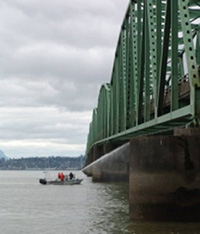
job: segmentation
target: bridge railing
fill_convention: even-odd
[[[199,124],[198,120],[200,115],[200,74],[199,70],[200,66],[200,0],[131,0],[123,21],[116,50],[110,84],[103,84],[100,90],[98,101],[98,106],[93,111],[93,116],[88,136],[87,153],[94,144],[100,144],[109,141],[122,141],[127,140],[132,136],[137,135],[158,133],[162,131],[167,131],[176,127],[183,126],[192,123]]]

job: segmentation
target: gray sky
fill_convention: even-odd
[[[120,29],[129,0],[21,0],[0,0],[0,148],[7,156],[12,158],[36,156],[78,156],[85,153],[86,140],[93,109],[97,104],[98,94],[101,84],[110,81],[115,51]]]

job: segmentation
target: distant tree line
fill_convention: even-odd
[[[85,157],[81,155],[82,156],[76,157],[62,157],[58,156],[54,157],[55,156],[49,157],[33,157],[27,158],[13,159],[9,159],[1,158],[0,161],[0,170],[27,170],[32,169],[36,170],[51,169],[59,170],[74,169],[80,169],[84,166],[85,162]]]

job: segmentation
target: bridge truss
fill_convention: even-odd
[[[200,110],[200,0],[131,0],[123,21],[120,33],[115,55],[112,73],[111,82],[107,84],[103,84],[100,90],[98,101],[98,106],[93,111],[92,121],[90,124],[87,146],[87,153],[93,145],[113,141],[124,141],[129,139],[133,136],[152,134],[168,131],[176,127],[191,125],[199,126]]]

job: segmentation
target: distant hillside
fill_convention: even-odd
[[[7,157],[1,149],[0,152],[0,158],[7,158]]]
[[[0,170],[27,170],[32,169],[37,170],[52,169],[59,170],[76,169],[80,169],[84,166],[85,162],[85,158],[84,156],[80,156],[75,158],[69,157],[61,157],[57,156],[59,157],[33,157],[29,158],[11,159],[5,160],[5,158],[0,158]]]

